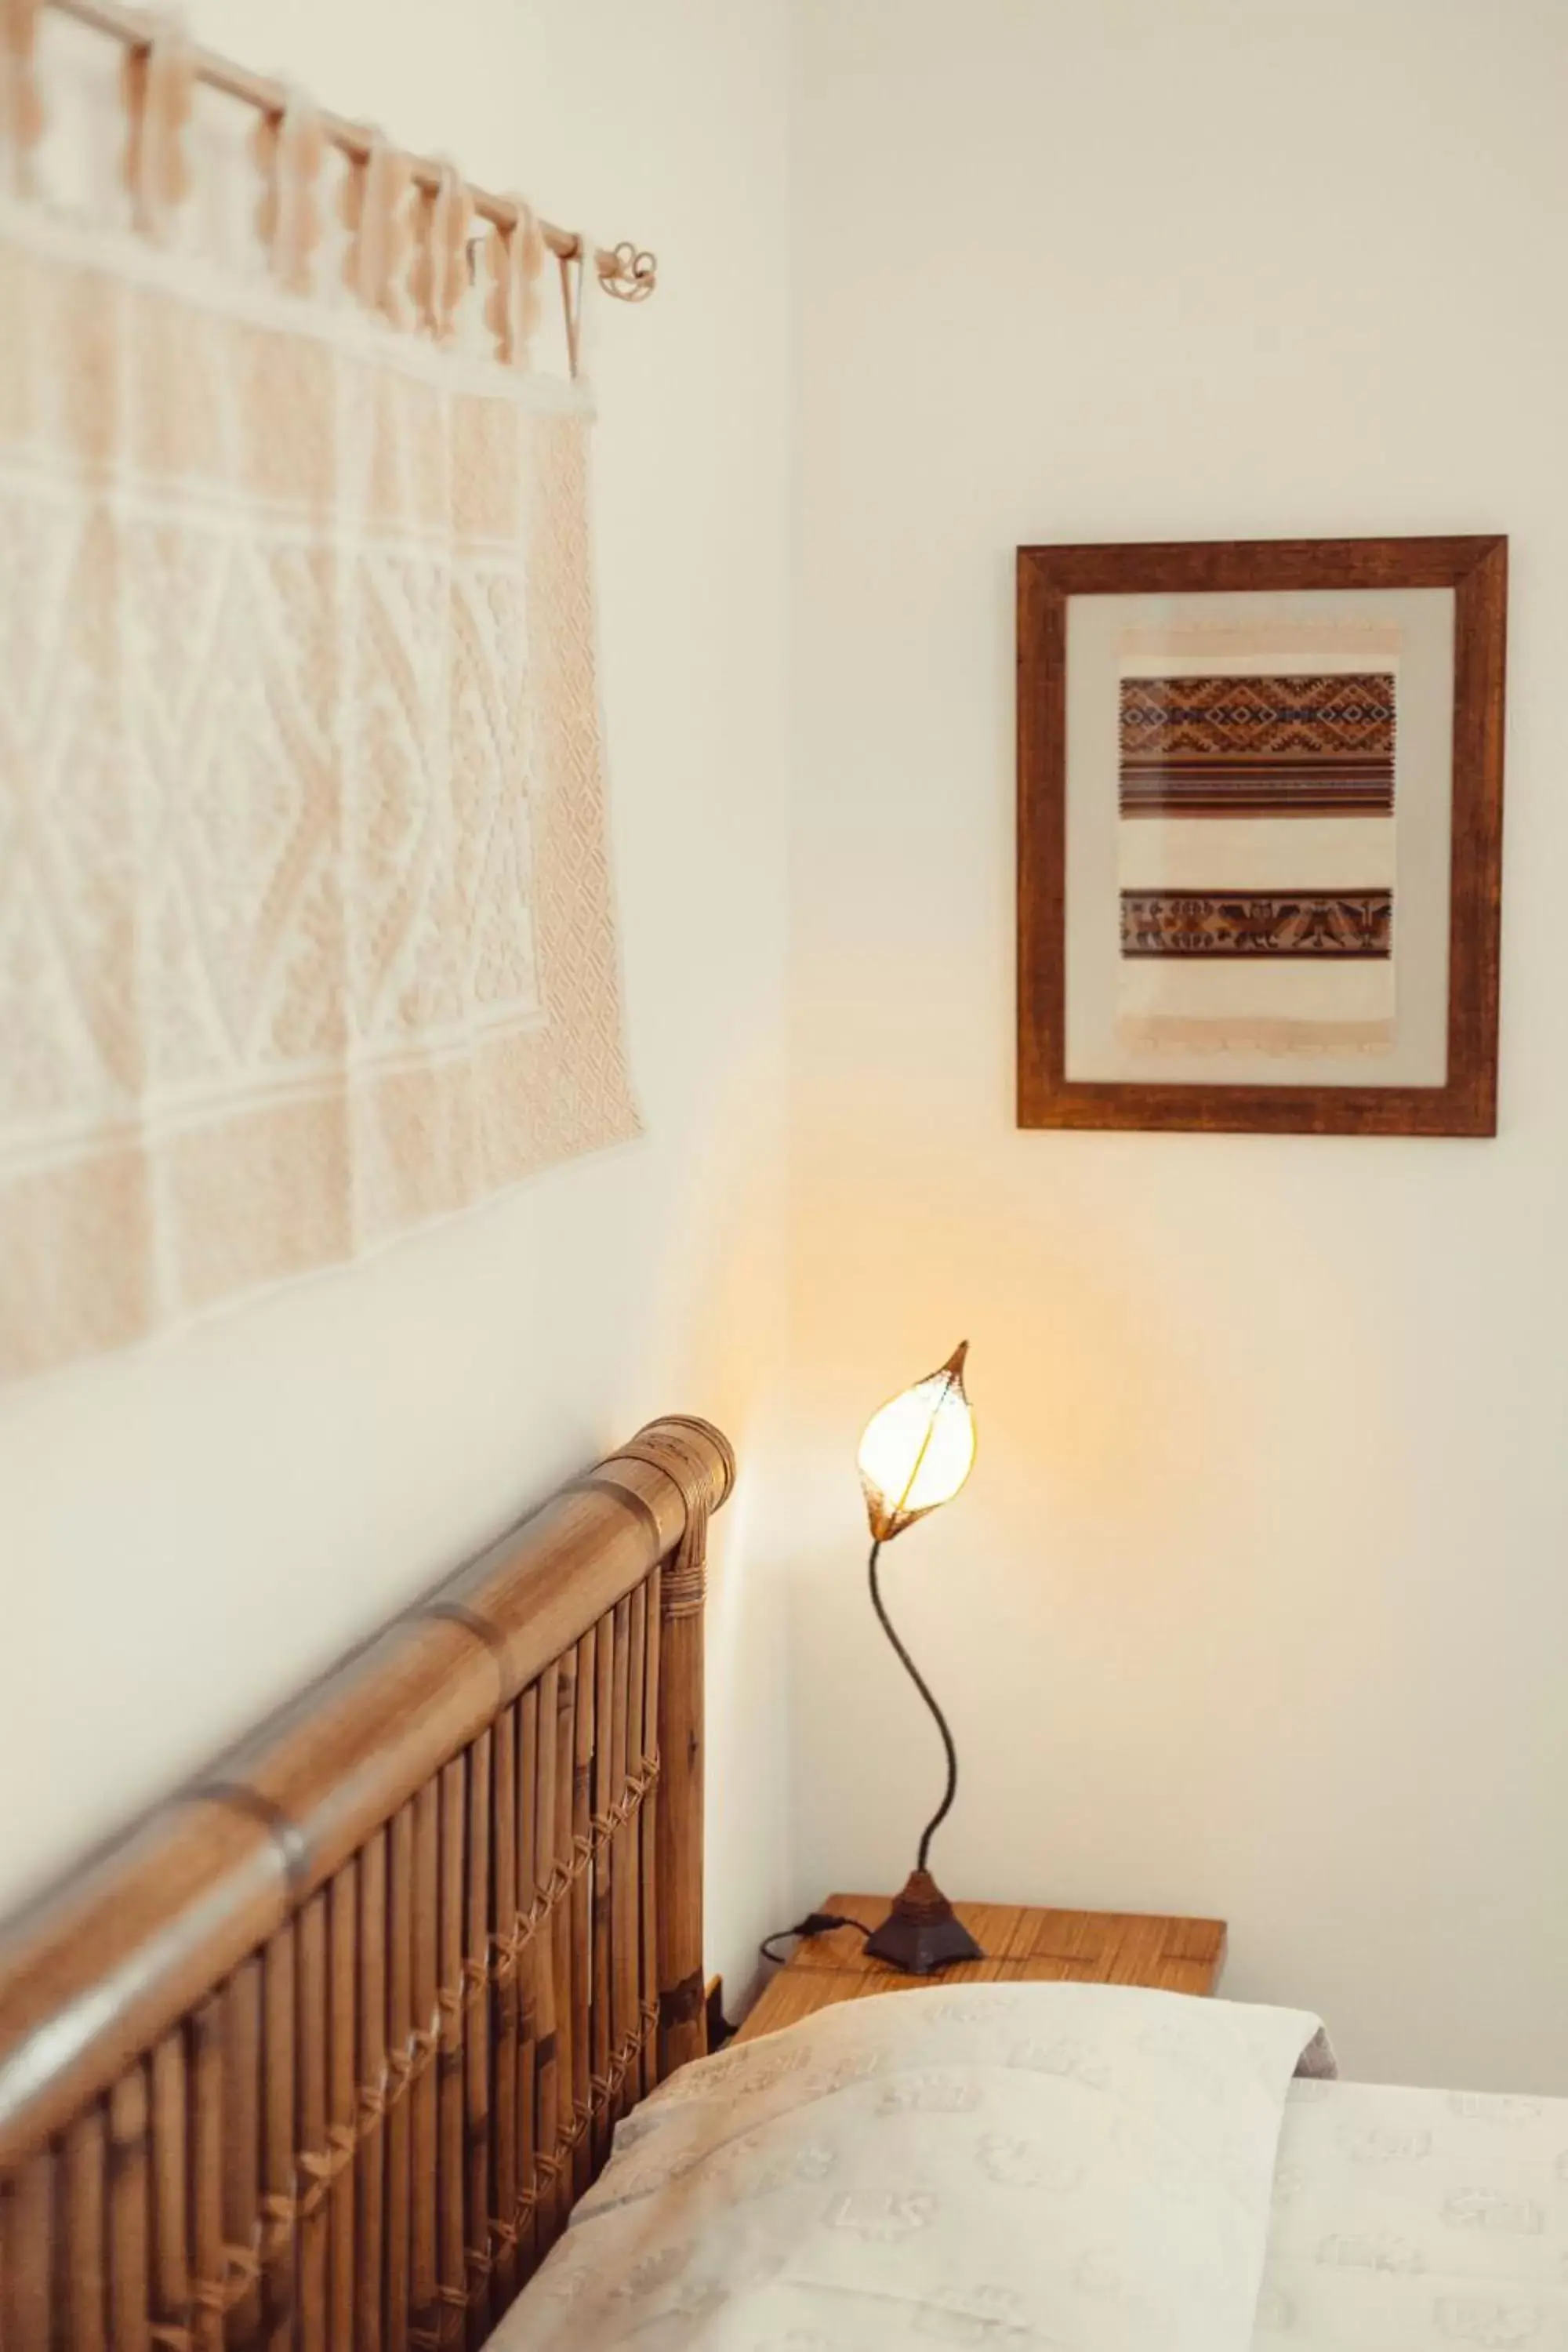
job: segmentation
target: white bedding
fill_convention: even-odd
[[[1494,2352],[1560,2352],[1568,2346],[1568,2101],[1326,2083],[1300,2083],[1290,2087],[1281,2137],[1268,2263],[1258,2321],[1258,2352],[1450,2352],[1453,2347],[1492,2347]]]
[[[620,2126],[614,2158],[548,2262],[496,2335],[497,2352],[883,2352],[942,2345],[1026,2352],[1250,2352],[1265,2258],[1277,2150],[1293,2066],[1319,2029],[1315,2017],[1120,1987],[1062,1984],[941,1988],[833,2008],[783,2032],[681,2072]]]
[[[500,2352],[919,2352],[942,2346],[1017,2352],[1568,2352],[1568,2102],[1289,2079],[1318,2023],[1308,2015],[1121,1988],[1049,1985],[940,1988],[840,2007],[680,2073],[621,2126],[611,2165],[493,2342]]]

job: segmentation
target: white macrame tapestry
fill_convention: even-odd
[[[542,248],[527,212],[479,258],[489,298],[482,349],[456,331],[471,226],[460,182],[423,195],[388,149],[330,180],[308,113],[265,125],[255,151],[268,280],[223,272],[180,247],[180,53],[156,49],[127,97],[132,232],[80,228],[19,189],[0,211],[0,1379],[16,1379],[129,1341],[307,1271],[352,1258],[544,1167],[637,1131],[626,1074],[605,835],[586,503],[588,410],[584,388],[528,372]]]

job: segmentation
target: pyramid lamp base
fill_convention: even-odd
[[[983,1953],[928,1872],[919,1868],[912,1872],[884,1922],[867,1938],[865,1952],[908,1974],[924,1976],[962,1961],[980,1959]]]

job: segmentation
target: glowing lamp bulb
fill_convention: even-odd
[[[973,1464],[975,1447],[973,1418],[962,1380],[968,1342],[963,1342],[944,1366],[883,1406],[867,1425],[858,1450],[858,1465],[873,1539],[879,1543],[890,1539],[925,1514],[952,1499],[963,1486]]]

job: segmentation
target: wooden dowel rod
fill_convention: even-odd
[[[290,95],[282,84],[216,54],[196,47],[191,53],[197,80],[268,115],[281,116]],[[651,258],[623,247],[618,252],[587,245],[580,235],[542,220],[539,227],[548,247],[563,261],[591,256],[601,283],[625,288],[635,283],[639,292],[652,290]],[[154,29],[148,19],[111,0],[48,0],[58,12],[135,50],[147,47]],[[366,126],[320,109],[315,114],[324,136],[351,159],[363,162],[371,152],[375,134]],[[503,230],[514,228],[519,216],[515,203],[469,184],[468,192],[474,213]],[[414,183],[432,194],[442,185],[442,166],[432,159],[412,154],[406,158]]]

